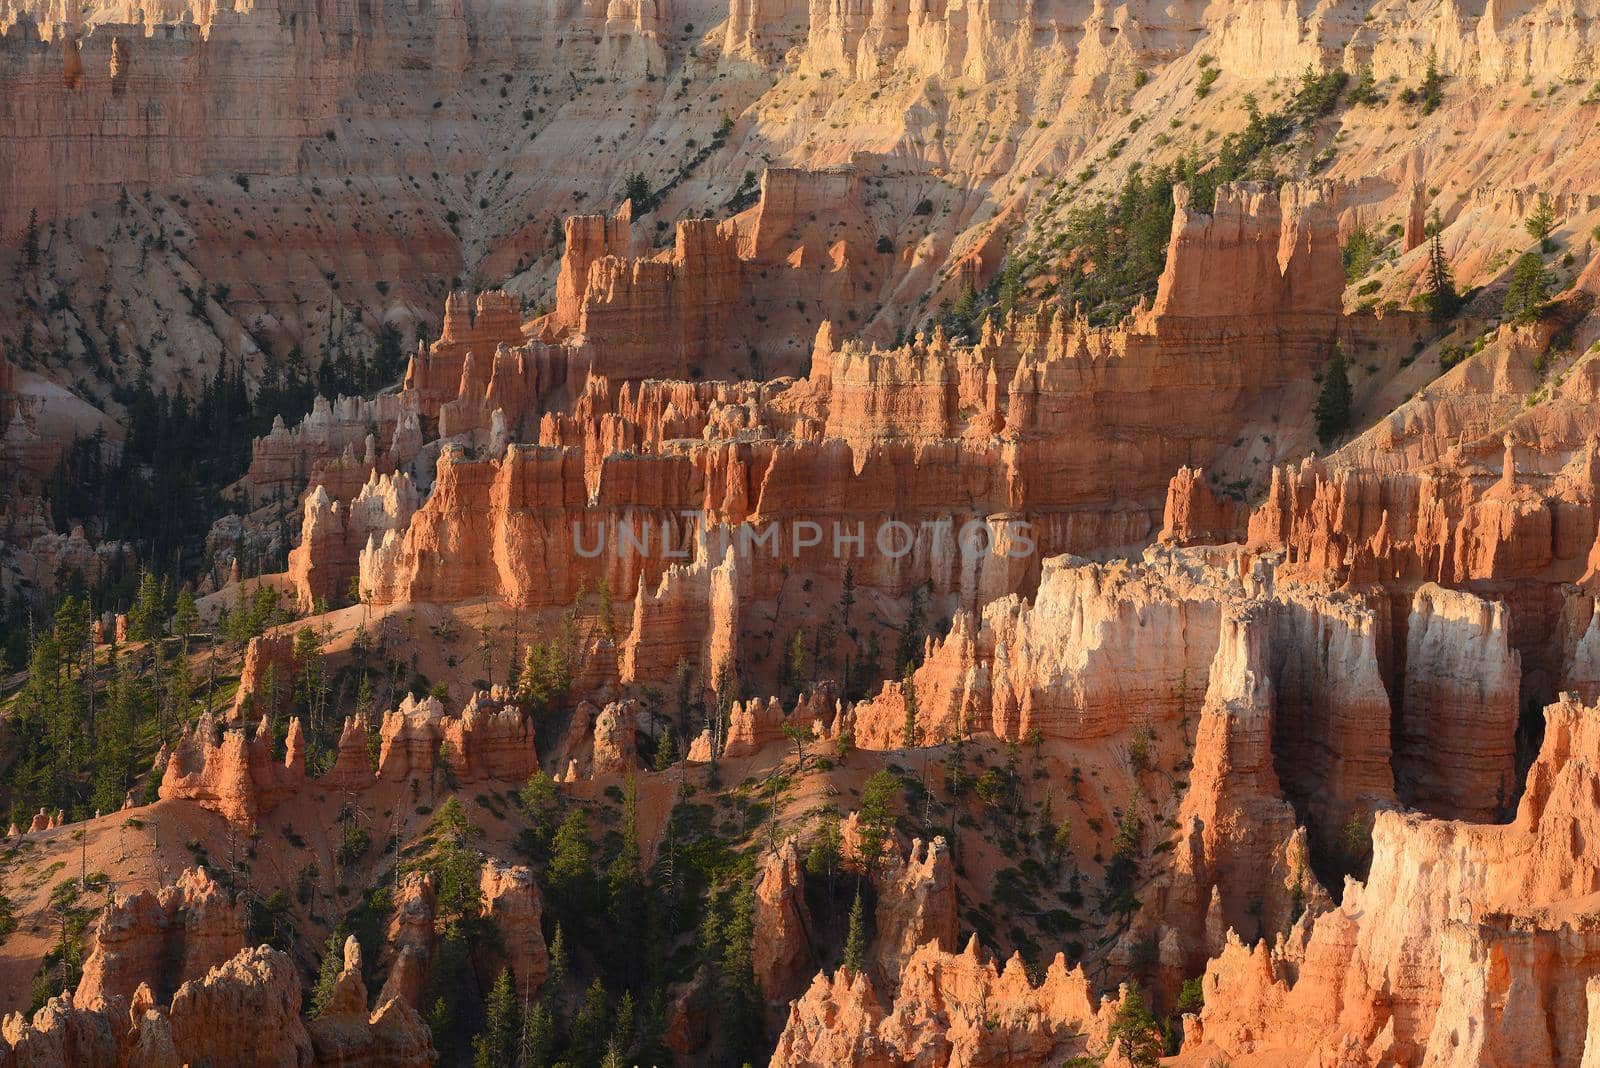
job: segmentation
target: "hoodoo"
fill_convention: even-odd
[[[761,0],[368,4],[0,0],[0,804],[0,1066],[1102,1066],[1600,1067],[1600,402],[1600,0],[1471,5],[906,5]]]

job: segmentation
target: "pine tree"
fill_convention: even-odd
[[[487,1064],[495,1066],[514,1064],[521,1025],[516,992],[508,968],[502,968],[490,991],[485,1007],[486,1019],[485,1029],[475,1047],[475,1060],[483,1053],[488,1053]]]
[[[558,922],[548,950],[549,966],[544,991],[547,997],[558,997],[564,988],[568,966],[568,956],[563,925]]]
[[[623,197],[631,202],[633,215],[636,218],[650,211],[653,206],[653,199],[648,178],[641,172],[637,172],[627,177]]]
[[[177,723],[187,723],[194,711],[194,697],[195,685],[189,660],[186,654],[180,648],[174,654],[167,680],[166,691],[166,704],[169,713]]]
[[[377,712],[372,680],[370,674],[363,672],[357,696],[357,714],[364,726],[367,737],[366,746],[369,762],[374,773],[378,770],[382,750],[381,719]]]
[[[143,717],[144,698],[140,684],[131,669],[128,658],[114,654],[110,667],[111,681],[108,687],[106,706],[97,726],[95,742],[93,808],[108,812],[119,809],[136,773],[135,746],[137,725]]]
[[[1112,843],[1112,856],[1105,870],[1105,911],[1127,915],[1136,910],[1139,904],[1133,895],[1133,889],[1140,872],[1144,827],[1139,812],[1142,796],[1136,791],[1120,818]]]
[[[54,616],[56,638],[67,660],[69,678],[72,673],[71,667],[77,663],[84,649],[88,646],[91,633],[91,621],[87,602],[68,595],[60,603]]]
[[[324,662],[321,642],[315,630],[310,627],[301,627],[295,633],[291,654],[294,668],[296,701],[309,713],[313,734],[316,730],[318,706],[324,691]]]
[[[30,210],[23,243],[23,257],[27,267],[32,268],[38,265],[40,257],[40,247],[37,208]]]
[[[442,995],[436,997],[427,1015],[427,1026],[436,1049],[443,1047],[447,1036],[453,1033],[454,1020],[447,1000]]]
[[[1159,1026],[1147,1005],[1137,983],[1128,982],[1126,991],[1108,1028],[1106,1039],[1108,1047],[1118,1043],[1124,1057],[1137,1068],[1156,1068],[1166,1049]]]
[[[573,808],[555,834],[553,853],[548,876],[553,887],[562,892],[575,892],[589,879],[591,872],[591,852],[587,820],[581,809]]]
[[[921,735],[918,723],[918,708],[913,666],[907,663],[902,680],[902,691],[904,696],[905,716],[903,727],[903,744],[905,748],[915,748],[920,745]]]
[[[678,755],[677,745],[674,731],[669,727],[663,733],[652,762],[652,769],[658,773],[667,771],[677,761]]]
[[[128,613],[128,623],[129,637],[133,640],[153,640],[161,636],[163,629],[165,593],[165,584],[152,573],[147,571],[142,574],[134,602]]]
[[[1554,204],[1548,194],[1542,193],[1538,196],[1534,208],[1524,220],[1524,226],[1529,235],[1539,243],[1541,252],[1547,253],[1553,250],[1553,244],[1550,239],[1550,235],[1553,230],[1558,217]]]
[[[1352,393],[1342,346],[1336,342],[1334,355],[1325,371],[1314,411],[1318,439],[1325,446],[1337,439],[1350,426],[1352,399]]]
[[[571,1059],[580,1064],[593,1064],[600,1058],[606,1036],[606,1024],[610,1016],[607,994],[600,978],[596,977],[585,992],[583,1000],[571,1025],[569,1051]]]
[[[860,974],[864,965],[866,949],[862,897],[858,887],[849,915],[842,967],[852,976]]]
[[[1383,98],[1377,91],[1374,73],[1370,65],[1363,65],[1358,74],[1357,83],[1351,93],[1351,98],[1352,103],[1365,106],[1377,106],[1383,103]]]
[[[980,299],[974,287],[970,283],[965,285],[944,323],[947,333],[954,337],[966,337],[971,334],[976,323],[980,305]]]
[[[548,1068],[557,1040],[554,1015],[541,1000],[530,1007],[522,1030],[518,1047],[518,1068]]]
[[[1055,829],[1052,841],[1052,845],[1055,857],[1057,861],[1070,850],[1072,827],[1072,821],[1070,815],[1063,818]]]
[[[446,924],[429,971],[425,1004],[432,1005],[427,1021],[442,1063],[458,1064],[473,1047],[465,1030],[472,1024],[477,1008],[470,956],[471,948],[462,920],[455,919]]]
[[[785,666],[791,686],[797,691],[803,688],[808,680],[807,643],[805,632],[803,628],[795,632],[789,646]]]
[[[197,606],[192,592],[186,587],[179,592],[174,610],[173,627],[175,633],[186,641],[195,631],[199,619]]]
[[[887,770],[880,770],[872,775],[863,786],[858,816],[861,829],[860,850],[869,869],[878,861],[895,819],[892,800],[899,788],[899,779]]]
[[[1421,110],[1424,115],[1431,114],[1443,103],[1443,84],[1446,78],[1439,69],[1434,54],[1430,52],[1422,84],[1418,95],[1421,105]]]
[[[620,1059],[626,1056],[634,1045],[636,1016],[636,1005],[632,991],[625,991],[618,1004],[612,1038],[612,1048],[616,1050]]]
[[[722,1033],[733,1060],[753,1059],[762,1038],[760,997],[754,974],[754,886],[752,881],[735,878],[727,891],[725,921],[722,928],[722,950],[719,965],[719,992],[723,1009]]]
[[[339,976],[343,969],[344,959],[343,949],[345,937],[341,928],[337,925],[326,941],[319,968],[317,980],[312,993],[311,1004],[311,1015],[315,1016],[320,1015],[331,999]]]
[[[1431,318],[1437,323],[1452,319],[1460,308],[1460,302],[1443,249],[1439,229],[1435,223],[1430,238],[1426,296]]]
[[[571,683],[571,661],[567,645],[557,640],[547,642],[536,640],[527,649],[517,686],[518,699],[528,706],[533,713],[540,714],[553,710],[565,695]]]
[[[641,962],[639,953],[646,935],[642,922],[648,907],[640,874],[640,859],[637,824],[637,787],[630,771],[625,781],[621,846],[610,866],[607,879],[610,905],[610,934],[618,948],[617,956],[624,964],[624,977],[630,981],[637,977]]]
[[[1548,284],[1542,261],[1537,253],[1530,252],[1520,256],[1513,267],[1504,304],[1504,314],[1515,323],[1530,323],[1540,318],[1548,297]]]

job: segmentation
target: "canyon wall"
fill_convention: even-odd
[[[1320,1056],[1339,1049],[1363,1058],[1428,1064],[1449,1049],[1460,1063],[1507,1065],[1577,1064],[1595,1053],[1587,1043],[1586,977],[1594,970],[1595,939],[1585,926],[1552,926],[1551,919],[1572,914],[1596,883],[1591,861],[1575,846],[1594,820],[1592,793],[1600,712],[1565,698],[1546,710],[1545,739],[1512,824],[1474,825],[1394,812],[1380,813],[1373,831],[1374,863],[1365,883],[1347,883],[1342,905],[1312,920],[1309,916],[1278,944],[1230,942],[1205,971],[1205,1008],[1190,1038],[1235,1056],[1262,1054]]]
[[[250,827],[288,800],[320,786],[324,790],[361,790],[378,781],[423,780],[446,765],[459,783],[487,780],[521,783],[539,766],[527,713],[512,703],[503,688],[489,693],[477,692],[458,715],[447,715],[437,698],[415,699],[408,693],[399,706],[382,717],[376,768],[369,757],[366,726],[358,717],[346,718],[334,765],[320,779],[307,777],[304,734],[298,717],[289,721],[283,758],[273,755],[272,717],[263,716],[253,730],[245,726],[224,727],[205,715],[185,730],[167,761],[160,784],[160,798],[186,800],[218,813],[236,825]]]
[[[817,330],[808,378],[742,390],[629,382],[634,375],[687,369],[634,366],[631,346],[649,338],[653,359],[676,350],[647,316],[707,332],[684,349],[705,353],[740,336],[733,322],[717,319],[716,270],[689,269],[689,260],[715,254],[755,278],[783,271],[785,239],[765,236],[804,197],[791,176],[769,173],[766,194],[744,247],[730,225],[685,227],[668,258],[628,260],[618,252],[626,219],[595,218],[572,228],[567,278],[587,261],[591,282],[553,317],[524,330],[555,338],[574,314],[567,364],[590,368],[581,388],[568,371],[569,411],[539,413],[557,397],[541,386],[510,401],[493,393],[503,367],[529,348],[504,348],[515,327],[503,302],[482,299],[470,324],[462,301],[451,298],[444,339],[414,362],[400,408],[439,413],[439,432],[456,431],[442,447],[430,495],[408,522],[386,514],[359,555],[360,586],[377,603],[459,600],[487,592],[530,606],[562,604],[603,573],[613,590],[657,589],[674,557],[694,561],[698,536],[681,511],[698,510],[705,529],[808,523],[855,532],[904,522],[914,534],[908,554],[859,553],[858,581],[902,592],[926,577],[971,605],[1037,580],[1039,555],[1137,543],[1155,532],[1172,471],[1194,459],[1223,458],[1243,423],[1312,402],[1309,372],[1327,358],[1333,339],[1394,344],[1394,330],[1368,318],[1343,316],[1324,282],[1340,271],[1333,209],[1339,190],[1325,183],[1276,193],[1249,186],[1224,188],[1213,216],[1182,210],[1173,221],[1167,271],[1154,304],[1118,330],[1099,330],[1056,314],[986,325],[974,346],[953,345],[938,332],[892,351],[834,341],[830,327]],[[307,518],[293,568],[302,592],[347,581],[351,537],[319,499]],[[679,271],[705,277],[692,291],[696,310],[629,287]],[[766,553],[740,566],[749,595],[770,597],[783,580]],[[824,535],[819,549],[793,553],[807,570],[837,576],[842,569]],[[972,519],[989,528],[979,553],[961,551],[956,534]],[[628,554],[584,548],[641,541],[645,531],[655,547]],[[1204,291],[1208,280],[1230,271],[1249,281],[1222,291]],[[537,417],[540,446],[519,445]],[[493,344],[493,376],[478,373]],[[1091,432],[1075,440],[1061,434],[1068,425]],[[779,231],[803,242],[803,224]],[[457,425],[447,412],[474,413]],[[1017,539],[1025,523],[1032,549]]]

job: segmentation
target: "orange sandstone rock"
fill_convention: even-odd
[[[1577,1062],[1592,1023],[1586,992],[1600,944],[1586,917],[1596,878],[1594,859],[1581,847],[1600,815],[1593,803],[1596,757],[1600,752],[1600,711],[1565,698],[1546,709],[1545,736],[1514,821],[1507,825],[1478,825],[1381,812],[1373,828],[1373,862],[1366,883],[1347,882],[1341,906],[1311,921],[1305,916],[1288,938],[1250,948],[1234,938],[1206,969],[1201,1038],[1233,1056],[1260,1055],[1354,1058],[1361,1062],[1419,1063],[1459,1059],[1461,1063],[1544,1065]]]
[[[1096,1049],[1096,1033],[1103,1036],[1108,1007],[1095,1004],[1081,969],[1068,970],[1058,954],[1038,987],[1029,982],[1019,957],[1012,957],[1002,970],[980,952],[975,936],[963,952],[948,952],[930,944],[919,948],[907,961],[886,1008],[866,972],[852,976],[842,968],[831,978],[819,973],[804,996],[794,1004],[771,1063],[782,1066],[852,1064],[889,1066],[927,1059],[934,1063],[985,1065],[1054,1062]]]
[[[327,1003],[307,1027],[316,1065],[356,1067],[370,1065],[422,1066],[434,1064],[435,1058],[428,1029],[417,1012],[400,999],[385,1000],[376,1011],[368,1012],[366,987],[362,977],[360,945],[353,936],[347,938],[342,949],[344,962]]]
[[[239,684],[229,718],[233,720],[254,719],[288,708],[293,701],[295,680],[292,633],[281,631],[252,637],[247,645]],[[273,697],[268,698],[269,682]],[[269,702],[277,707],[268,708]]]
[[[386,934],[387,977],[378,999],[381,1005],[397,1000],[415,1009],[422,1006],[428,969],[436,944],[435,919],[435,879],[431,873],[414,872],[405,876],[395,897],[394,909]]]
[[[549,971],[548,952],[541,932],[542,898],[533,871],[524,865],[505,865],[491,858],[484,865],[480,880],[484,917],[493,924],[500,939],[489,955],[504,962],[510,967],[519,997],[535,998]],[[485,974],[498,974],[498,969],[491,966],[482,970]]]
[[[204,976],[245,947],[245,922],[241,903],[233,901],[202,867],[185,870],[174,885],[117,898],[101,915],[91,931],[91,944],[74,997],[75,1004],[90,1005],[97,999],[131,999],[141,983],[153,984],[154,995],[167,999],[183,981]]]
[[[757,881],[754,902],[752,950],[756,979],[769,1009],[784,1009],[803,989],[816,968],[810,944],[811,918],[805,899],[800,856],[795,840],[790,838],[774,853],[766,856]],[[774,1023],[782,1022],[780,1012]]]

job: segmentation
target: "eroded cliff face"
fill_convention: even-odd
[[[225,1061],[242,1041],[279,1063],[427,1064],[430,976],[456,953],[450,923],[480,923],[461,983],[481,994],[505,968],[525,1005],[543,996],[562,1015],[609,965],[592,945],[558,956],[541,929],[574,919],[570,893],[545,893],[543,789],[599,825],[594,857],[612,855],[610,800],[622,795],[643,878],[678,905],[686,856],[760,855],[715,889],[736,932],[749,906],[749,968],[716,946],[658,990],[662,1044],[684,1060],[721,1058],[736,1013],[725,984],[753,980],[777,1064],[1028,1063],[1128,1054],[1109,1035],[1136,979],[1166,1023],[1203,976],[1181,1057],[1381,1064],[1586,1064],[1600,1059],[1591,867],[1596,712],[1569,698],[1530,718],[1559,685],[1592,700],[1600,686],[1600,558],[1593,255],[1593,101],[1564,80],[1591,78],[1595,20],[1582,4],[1474,11],[1450,6],[926,6],[749,0],[499,7],[456,0],[420,8],[0,5],[0,82],[11,110],[0,138],[0,246],[39,208],[38,255],[0,254],[19,280],[0,335],[37,365],[0,364],[0,460],[40,480],[97,416],[71,389],[106,403],[129,351],[169,390],[237,368],[259,388],[292,351],[412,353],[399,389],[328,401],[260,436],[211,543],[272,545],[298,608],[336,637],[328,655],[365,673],[376,633],[392,711],[346,715],[327,771],[310,774],[302,721],[272,732],[298,700],[287,634],[261,635],[246,651],[232,717],[192,723],[161,764],[158,804],[82,828],[116,883],[73,994],[3,1028],[18,1064]],[[1375,74],[1375,97],[1306,124],[1210,201],[1178,188],[1158,286],[1119,324],[1050,302],[1059,221],[1141,167],[1171,163],[1280,106],[1285,79],[1335,66]],[[285,832],[249,870],[266,887],[317,876],[283,921],[306,946],[383,900],[381,949],[343,943],[322,1013],[301,1019],[309,959],[244,948],[244,910],[217,871],[164,888],[103,845],[112,820],[160,855],[159,836],[221,847],[264,827]],[[1453,371],[1437,376],[1442,345],[1473,343],[1541,192],[1558,211],[1557,299],[1545,323],[1497,328]],[[86,567],[108,552],[42,509],[5,503],[16,574]],[[1461,287],[1488,286],[1449,337],[1411,310],[1435,221]],[[1327,456],[1311,430],[1317,378],[1337,348],[1350,358],[1358,434]],[[25,870],[2,873],[23,914],[12,1000],[31,994],[51,892]],[[853,972],[815,903],[852,875],[867,889],[872,937]],[[425,870],[445,793],[475,820],[466,879]],[[44,861],[70,863],[72,813],[51,804],[12,836]],[[990,285],[1027,308],[947,332],[941,299]],[[1393,225],[1395,241],[1352,288],[1342,253]],[[1447,81],[1437,110],[1403,99],[1432,58]],[[332,828],[349,820],[383,843],[352,860]],[[875,771],[892,780],[888,817],[863,800]],[[1036,256],[1047,269],[1022,284],[1000,270]],[[613,208],[634,173],[649,196]]]
[[[806,212],[829,177],[768,170],[750,220],[682,227],[672,253],[630,259],[627,214],[571,221],[556,312],[521,324],[502,295],[447,301],[443,338],[417,355],[393,408],[395,444],[371,457],[364,487],[345,505],[330,467],[314,473],[290,573],[305,603],[354,583],[371,603],[454,602],[487,594],[536,610],[569,603],[581,588],[639,591],[619,673],[625,681],[660,680],[681,656],[713,678],[748,627],[731,603],[781,598],[791,569],[843,582],[837,542],[845,536],[855,582],[901,597],[921,582],[972,610],[1013,589],[1032,590],[1045,555],[1141,542],[1156,530],[1174,468],[1203,457],[1225,472],[1262,459],[1260,441],[1240,452],[1238,430],[1311,405],[1310,373],[1328,357],[1330,338],[1398,354],[1417,322],[1343,314],[1336,299],[1338,186],[1225,186],[1212,213],[1179,210],[1171,227],[1167,268],[1154,303],[1114,331],[1046,313],[986,324],[974,345],[953,344],[940,329],[893,350],[837,339],[833,324],[815,329],[808,377],[762,385],[638,380],[687,368],[641,365],[629,353],[646,343],[651,360],[743,350],[749,316],[723,317],[722,276],[737,307],[785,304],[795,288],[831,316],[850,311],[853,298],[812,289],[812,243],[842,251],[828,274],[860,258],[842,237],[813,238]],[[315,418],[316,453],[332,453],[362,420],[357,414]],[[633,287],[656,277],[706,277],[673,297]],[[691,322],[705,337],[679,342],[671,332]],[[899,523],[911,531],[905,549],[879,551],[898,537]],[[724,266],[690,269],[690,259],[716,255]],[[424,430],[398,444],[413,412]],[[1267,459],[1295,446],[1293,439],[1266,446]],[[1240,281],[1224,292],[1212,280],[1226,273]],[[428,488],[414,507],[408,483]],[[258,463],[276,447],[258,442]]]
[[[776,853],[767,858],[756,886],[753,913],[753,967],[763,1001],[772,1006],[786,1005],[802,992],[815,967],[810,941],[814,924],[805,899],[801,858],[795,842],[790,840]]]
[[[1052,962],[1041,984],[1032,984],[1018,958],[1009,959],[1001,969],[980,950],[974,937],[962,952],[945,951],[930,941],[908,959],[890,996],[880,996],[867,972],[852,974],[842,968],[831,977],[819,973],[803,997],[795,1002],[772,1061],[773,1065],[900,1064],[926,1057],[937,1063],[988,1064],[1044,1061],[1075,1056],[1095,1047],[1092,1032],[1110,1012],[1093,998],[1082,970],[1068,969],[1060,955]]]
[[[180,985],[168,1004],[156,1001],[149,986],[142,983],[129,997],[117,993],[85,1000],[65,995],[49,1000],[29,1021],[14,1012],[4,1021],[5,1056],[9,1062],[43,1066],[188,1064],[195,1063],[360,1065],[364,1064],[425,1065],[434,1063],[435,1054],[422,1018],[401,1003],[389,1001],[369,1016],[360,973],[360,950],[352,938],[346,943],[343,968],[329,1006],[309,1027],[301,1015],[301,993],[295,967],[287,954],[264,946],[245,950]]]
[[[233,824],[249,829],[279,806],[311,789],[326,791],[361,791],[380,782],[426,781],[447,770],[458,782],[522,782],[539,766],[527,713],[509,701],[503,687],[488,693],[476,692],[458,715],[446,714],[437,697],[419,701],[408,694],[397,708],[384,714],[379,728],[376,766],[369,753],[367,725],[358,717],[346,718],[333,765],[321,777],[307,777],[304,731],[298,718],[289,721],[281,759],[274,754],[273,720],[265,715],[253,726],[224,726],[205,715],[184,731],[167,760],[160,783],[160,798],[188,800],[219,814]]]
[[[1584,916],[1596,876],[1582,843],[1595,816],[1592,793],[1600,711],[1565,698],[1545,710],[1545,739],[1512,824],[1478,825],[1382,812],[1373,828],[1373,866],[1366,882],[1347,885],[1342,906],[1311,921],[1309,917],[1275,945],[1263,941],[1251,949],[1234,939],[1206,968],[1204,1009],[1195,1038],[1234,1055],[1270,1050],[1313,1056],[1353,1056],[1363,1063],[1577,1064],[1595,1053],[1585,1045],[1590,1024],[1585,991],[1596,948]]]
[[[94,926],[92,946],[83,964],[83,975],[71,1000],[77,1005],[90,1006],[97,1000],[131,1002],[142,984],[147,993],[166,1000],[187,980],[204,978],[212,968],[221,965],[245,948],[244,910],[201,867],[183,871],[175,885],[125,896],[113,902]]]

